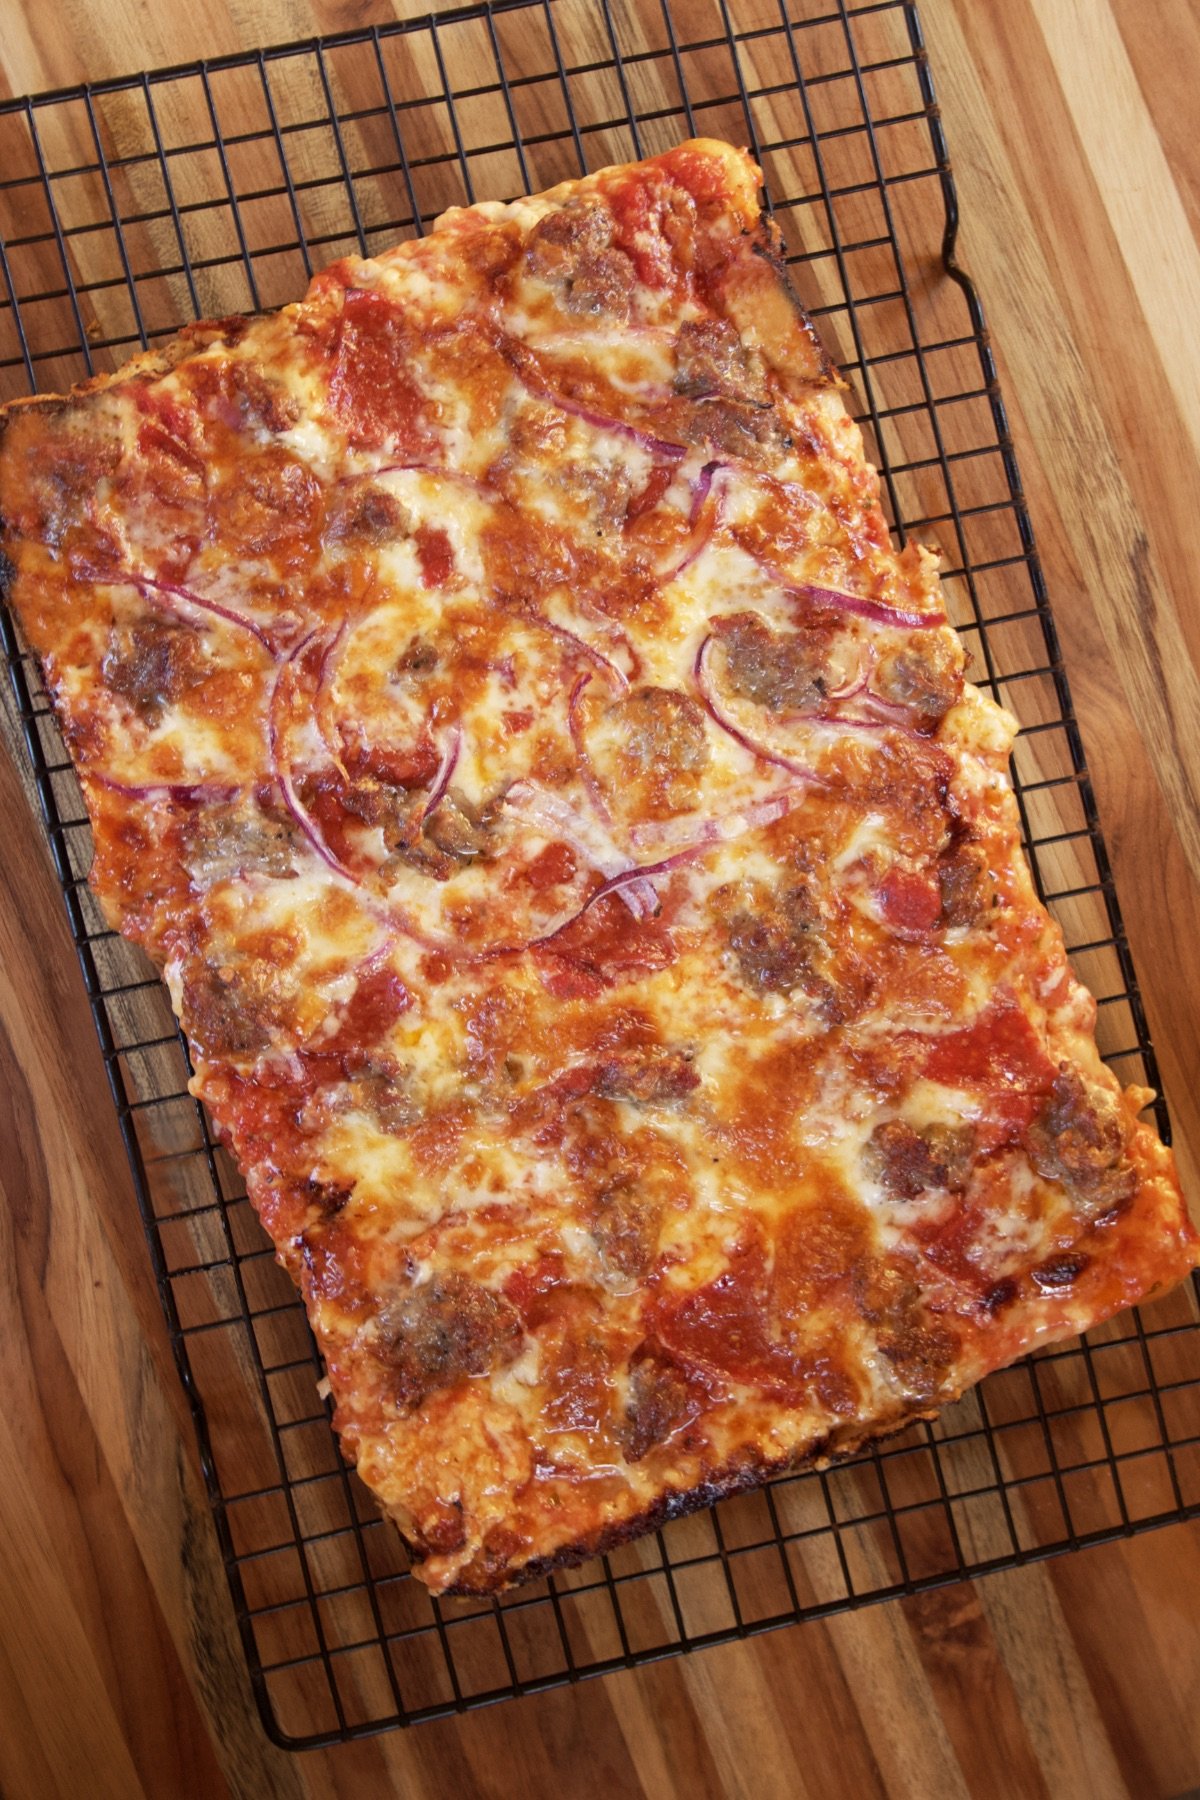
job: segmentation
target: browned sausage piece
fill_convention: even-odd
[[[970,926],[986,915],[992,908],[995,897],[995,885],[991,872],[987,853],[983,846],[970,842],[963,842],[952,846],[939,858],[938,875],[942,906],[942,923],[949,927]]]
[[[625,324],[631,318],[637,278],[631,258],[612,245],[613,222],[602,201],[584,199],[548,214],[531,232],[525,252],[529,271],[555,289],[565,309],[576,314]]]
[[[191,628],[165,619],[147,618],[115,631],[101,665],[102,678],[110,691],[126,699],[135,712],[150,725],[158,723],[166,706],[175,702],[204,679],[207,668],[200,639]]]
[[[760,360],[752,357],[734,326],[725,319],[687,321],[681,326],[677,340],[675,386],[676,393],[693,398],[724,394],[736,399],[764,404],[769,396]]]
[[[921,643],[908,643],[894,653],[879,659],[873,680],[874,689],[883,700],[906,707],[927,718],[941,718],[959,699],[962,689],[962,653],[956,642],[943,632],[924,633]]]
[[[809,888],[796,883],[778,894],[754,896],[755,904],[727,906],[728,897],[717,894],[718,910],[724,912],[730,944],[744,982],[750,987],[765,992],[788,992],[797,987],[809,987],[814,979],[814,946],[809,936],[819,921],[818,908]]]
[[[805,624],[787,633],[774,633],[759,619],[746,613],[720,621],[717,632],[725,655],[721,681],[725,691],[776,712],[813,710],[822,704],[828,683],[830,646],[837,628],[833,622]]]
[[[627,1461],[638,1462],[656,1445],[663,1442],[688,1421],[696,1409],[685,1376],[678,1366],[653,1347],[648,1347],[631,1368],[624,1423],[619,1434]]]
[[[591,1205],[590,1230],[603,1263],[611,1270],[631,1280],[639,1280],[649,1273],[656,1256],[663,1209],[662,1197],[651,1193],[634,1177],[622,1177],[599,1191]]]
[[[445,1271],[420,1284],[413,1284],[380,1312],[380,1324],[398,1399],[403,1405],[416,1406],[431,1392],[452,1387],[466,1377],[479,1376],[514,1360],[523,1337],[520,1317],[509,1301],[459,1272]]]
[[[898,1199],[911,1200],[930,1190],[961,1189],[970,1171],[976,1133],[971,1126],[930,1125],[918,1130],[901,1120],[888,1120],[875,1127],[867,1144],[866,1157],[868,1167],[888,1193]]]
[[[1137,1175],[1125,1157],[1125,1130],[1117,1095],[1086,1081],[1075,1071],[1064,1067],[1054,1081],[1025,1136],[1033,1168],[1045,1178],[1062,1183],[1086,1217],[1095,1217],[1128,1199],[1137,1188]]]
[[[699,1079],[689,1053],[649,1046],[616,1053],[600,1065],[594,1090],[601,1098],[625,1100],[641,1106],[671,1104],[683,1100],[699,1086]]]
[[[617,736],[616,772],[621,787],[631,789],[637,804],[648,816],[659,817],[693,806],[699,795],[701,778],[710,758],[707,722],[700,706],[678,690],[647,686],[634,689],[607,712],[605,722]]]

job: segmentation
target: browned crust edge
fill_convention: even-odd
[[[687,1515],[766,1484],[782,1475],[815,1472],[843,1462],[924,1420],[934,1419],[967,1390],[965,1386],[931,1404],[901,1411],[863,1431],[829,1432],[803,1449],[770,1461],[761,1461],[750,1447],[741,1460],[731,1460],[709,1478],[687,1490],[666,1489],[651,1505],[625,1519],[604,1526],[547,1554],[513,1566],[499,1558],[474,1581],[459,1579],[442,1589],[430,1589],[440,1597],[484,1598],[542,1578],[556,1570],[576,1567]],[[397,1527],[414,1562],[414,1574],[428,1555]],[[481,1551],[478,1557],[486,1561],[487,1552]]]

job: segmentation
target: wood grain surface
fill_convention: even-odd
[[[1200,1788],[1200,1522],[363,1743],[293,1756],[273,1748],[258,1723],[96,1043],[47,854],[14,765],[0,756],[0,1637],[0,1789],[7,1800],[207,1800],[211,1797],[449,1796],[877,1796],[1167,1800]],[[961,255],[987,302],[1017,444],[1191,1194],[1200,1192],[1200,733],[1200,162],[1193,107],[1200,24],[1194,0],[925,0],[923,18],[963,205]],[[0,39],[0,92],[21,93],[404,15],[385,0],[6,0]]]

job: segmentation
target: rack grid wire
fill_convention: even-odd
[[[947,601],[983,685],[1023,721],[1013,769],[1035,877],[1099,1006],[1100,1046],[1123,1080],[1159,1084],[978,298],[954,257],[958,206],[917,12],[910,0],[497,0],[440,14],[0,104],[0,400],[109,369],[190,319],[275,306],[297,296],[320,263],[419,233],[448,205],[530,190],[703,133],[748,144],[761,164],[798,286],[849,383],[897,537],[915,532],[943,552]],[[13,705],[79,953],[177,1359],[195,1417],[201,1460],[259,1709],[274,1741],[299,1749],[424,1720],[1097,1543],[1200,1512],[1200,1290],[1194,1285],[996,1375],[941,1416],[833,1470],[796,1474],[692,1516],[605,1558],[491,1601],[434,1601],[410,1575],[399,1539],[342,1461],[316,1384],[322,1372],[300,1303],[251,1211],[237,1173],[187,1089],[187,1051],[152,968],[106,926],[85,883],[91,847],[81,799],[30,658],[0,607]]]

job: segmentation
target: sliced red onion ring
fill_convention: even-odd
[[[586,671],[577,678],[571,692],[568,704],[568,727],[577,756],[581,778],[595,811],[605,826],[611,826],[612,820],[611,812],[597,778],[586,747],[582,714],[582,696],[592,679],[591,673]]]
[[[694,662],[693,675],[703,704],[716,725],[753,756],[815,784],[824,785],[822,777],[813,768],[801,764],[753,738],[735,723],[723,707],[716,693],[709,667],[710,652],[714,639],[711,632],[700,645]]]
[[[283,688],[296,661],[317,635],[313,630],[295,646],[279,665],[268,701],[268,724],[267,735],[271,771],[280,788],[286,808],[315,853],[331,870],[356,887],[361,886],[359,879],[333,853],[325,843],[315,822],[303,804],[293,782],[290,765],[285,746],[281,745],[278,712]]]
[[[266,631],[249,618],[215,601],[203,598],[179,584],[166,582],[140,571],[131,571],[125,576],[116,579],[126,579],[139,588],[154,594],[167,596],[215,616],[251,634],[265,649],[274,654],[275,647]]]
[[[714,478],[725,470],[726,465],[714,461],[704,465],[694,486],[689,516],[689,532],[682,553],[675,563],[658,572],[658,580],[664,584],[673,582],[691,567],[709,545],[720,523],[723,495],[720,485],[714,489]]]
[[[445,795],[461,755],[463,736],[461,729],[457,725],[448,732],[442,749],[441,760],[421,815],[422,824],[431,817]]]
[[[629,686],[628,678],[614,661],[574,632],[541,614],[530,614],[531,621],[573,648],[578,653],[586,658],[622,691]]]
[[[891,626],[914,629],[932,629],[947,624],[946,612],[929,613],[894,607],[845,591],[813,583],[797,582],[771,560],[756,551],[750,551],[752,556],[762,569],[788,593],[813,603],[873,622]]]
[[[877,661],[874,645],[867,645],[854,672],[840,688],[828,690],[825,696],[826,702],[837,705],[855,697],[866,690]]]
[[[345,779],[349,779],[340,752],[341,747],[337,742],[327,716],[327,701],[337,667],[349,630],[349,619],[343,619],[336,633],[326,642],[318,664],[316,689],[314,695],[313,710],[319,733],[327,748],[334,765]]]
[[[687,847],[653,864],[632,867],[612,876],[593,892],[573,914],[549,932],[531,940],[525,949],[550,943],[560,936],[601,900],[617,893],[628,906],[628,892],[644,882],[654,896],[654,912],[659,908],[651,877],[664,874],[685,863],[698,853],[704,846],[698,844]],[[639,918],[645,914],[634,914]]]
[[[512,346],[507,358],[517,377],[530,393],[598,430],[608,432],[635,443],[652,455],[678,461],[687,455],[687,447],[662,438],[639,426],[593,409],[567,397],[549,383],[540,370],[533,366],[531,357]]]
[[[719,814],[704,816],[691,815],[661,822],[644,822],[633,827],[629,836],[638,847],[663,849],[672,846],[699,848],[719,842],[732,842],[751,831],[773,823],[802,802],[808,789],[801,787],[784,790]]]
[[[875,722],[896,726],[901,729],[913,730],[912,722],[915,710],[903,704],[886,700],[872,690],[868,690],[864,695],[862,704]]]
[[[341,478],[338,486],[354,480],[374,479],[387,474],[413,472],[454,483],[492,498],[496,497],[496,489],[483,478],[446,465],[421,461],[411,461],[384,464],[374,468],[368,468]]]
[[[537,828],[570,844],[585,862],[609,878],[623,877],[622,899],[635,918],[657,910],[657,897],[648,879],[643,885],[638,882],[639,870],[617,847],[604,828],[581,817],[566,801],[526,780],[519,780],[510,787],[504,801]]]
[[[237,797],[244,789],[237,784],[223,784],[207,782],[181,783],[163,781],[134,784],[123,782],[93,770],[88,772],[86,779],[108,791],[139,800],[167,799],[185,806],[227,802]]]
[[[790,591],[816,603],[874,622],[913,629],[930,629],[944,626],[947,622],[944,610],[935,614],[894,607],[839,590],[808,583],[797,584],[789,583]]]

